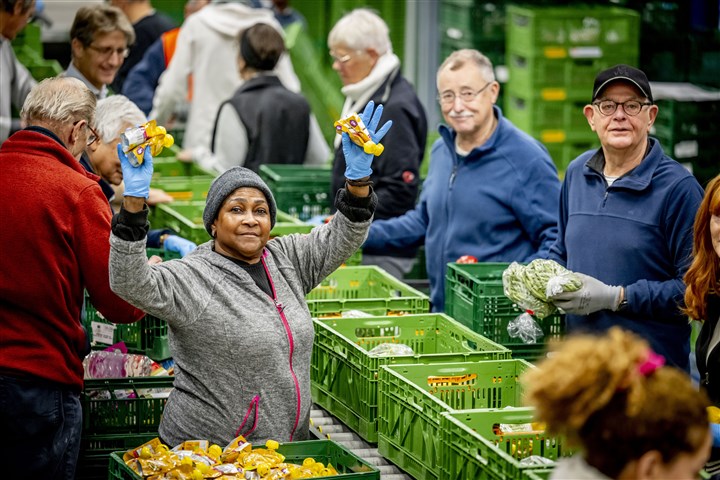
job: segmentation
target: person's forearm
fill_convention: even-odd
[[[145,202],[144,198],[137,197],[125,196],[123,200],[123,205],[126,210],[131,213],[136,213],[142,211],[144,208]]]

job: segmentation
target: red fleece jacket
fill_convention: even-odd
[[[80,321],[84,288],[88,290],[93,304],[108,320],[117,323],[131,323],[141,319],[144,314],[115,295],[110,289],[108,268],[111,215],[96,176],[86,172],[77,160],[59,143],[48,135],[35,131],[23,130],[11,136],[0,149],[0,374],[34,377],[64,384],[79,392],[83,384],[82,357],[85,353],[86,337]]]

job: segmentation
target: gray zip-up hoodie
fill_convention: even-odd
[[[283,442],[309,438],[310,386],[310,362],[314,333],[305,295],[336,269],[360,247],[366,236],[370,221],[352,222],[339,212],[329,223],[316,228],[310,234],[279,237],[268,242],[262,259],[269,276],[275,299],[270,298],[242,268],[212,250],[213,241],[205,243],[182,259],[149,266],[145,252],[145,241],[126,241],[111,234],[110,275],[111,287],[118,295],[137,307],[168,322],[170,347],[176,364],[175,387],[167,402],[160,427],[160,436],[173,447],[185,440],[206,439],[225,447],[237,434],[244,434],[253,444],[262,445],[268,438]]]

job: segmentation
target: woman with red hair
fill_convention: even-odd
[[[719,325],[720,315],[720,174],[708,183],[704,197],[696,215],[694,224],[693,261],[684,278],[686,286],[685,299],[685,311],[691,319],[704,322],[696,344],[696,359],[702,385],[715,406],[720,406],[720,331]],[[714,475],[720,474],[720,425],[713,423],[713,449],[711,458],[706,467],[707,472]]]

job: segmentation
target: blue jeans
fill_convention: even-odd
[[[59,480],[74,480],[79,451],[82,426],[82,413],[79,395],[61,386],[39,380],[11,378],[0,374],[0,452],[7,461],[3,462],[2,473],[3,478],[37,478]]]

